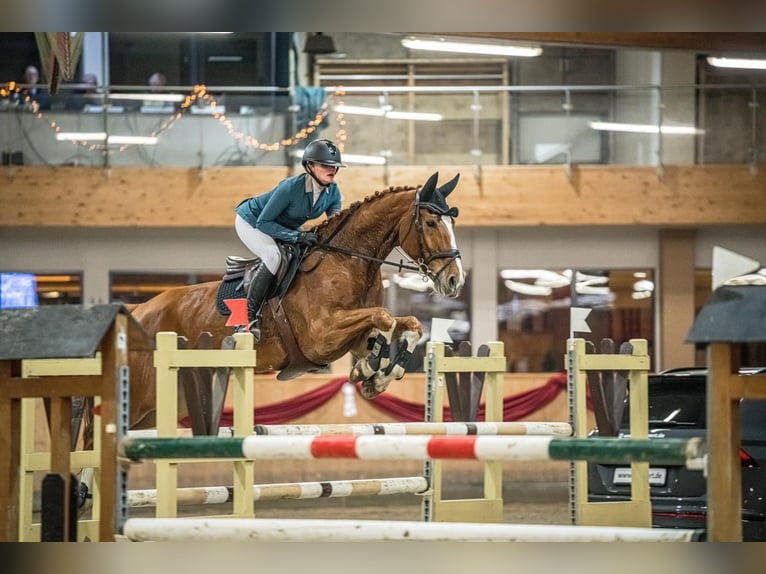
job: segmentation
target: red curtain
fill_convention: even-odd
[[[343,384],[347,382],[347,378],[338,378],[304,394],[283,401],[254,408],[255,423],[264,425],[283,424],[299,419],[328,402],[341,390]],[[539,410],[551,402],[562,392],[566,392],[567,380],[566,373],[558,373],[551,376],[543,386],[503,398],[503,421],[520,420]],[[407,401],[388,394],[383,394],[370,401],[371,405],[385,414],[402,422],[422,422],[424,418],[424,404]],[[233,422],[233,413],[231,408],[227,408],[222,415],[220,426],[231,426]],[[484,420],[485,412],[484,403],[479,406],[478,420]],[[448,407],[444,407],[443,420],[450,421],[452,416]],[[181,421],[184,426],[190,426],[188,418]]]

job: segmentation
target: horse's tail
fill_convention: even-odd
[[[82,417],[82,423],[83,425],[82,436],[83,443],[82,450],[92,450],[94,446],[94,399],[91,395],[84,398]]]
[[[95,416],[94,409],[95,404],[93,396],[82,397],[82,407],[80,412],[79,421],[73,421],[73,425],[78,423],[78,431],[81,426],[82,431],[81,435],[82,439],[82,450],[93,450],[94,446],[94,418]],[[85,511],[91,507],[92,497],[90,491],[93,478],[93,468],[82,467],[78,474],[77,499],[78,515],[82,515]],[[72,450],[75,450],[75,442],[78,438],[73,435],[73,441]]]

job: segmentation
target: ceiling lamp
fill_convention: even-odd
[[[708,57],[707,62],[712,66],[722,68],[748,69],[757,70],[766,70],[766,59],[753,59],[737,58],[715,57]]]
[[[652,134],[656,134],[660,132],[664,135],[697,135],[704,134],[705,131],[690,125],[662,125],[661,128],[654,124],[639,124],[596,121],[592,121],[588,123],[593,130],[604,131]]]
[[[412,37],[408,37],[401,40],[402,45],[407,48],[415,50],[421,50],[473,54],[503,56],[530,57],[539,56],[542,52],[542,48],[534,46],[526,46],[492,43],[469,42],[456,40],[447,40],[443,38],[433,39],[423,39]]]
[[[329,54],[337,52],[336,51],[333,40],[331,36],[326,36],[322,33],[314,33],[307,36],[304,46],[303,51],[305,53],[313,55]]]
[[[377,155],[373,155],[351,154],[343,152],[342,157],[344,163],[354,164],[375,165],[385,165],[387,160],[386,156],[383,152]],[[290,155],[297,159],[302,159],[303,150],[294,150]]]
[[[60,132],[56,134],[56,141],[75,141],[84,142],[88,141],[105,142],[108,144],[123,145],[154,145],[158,142],[158,137],[154,136],[109,135],[104,132]]]
[[[426,121],[440,121],[444,118],[441,114],[428,112],[416,112],[398,111],[392,110],[391,106],[371,107],[340,104],[333,107],[334,112],[352,115],[363,115],[379,117],[383,117],[387,119],[413,120]]]

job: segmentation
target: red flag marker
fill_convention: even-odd
[[[247,299],[243,298],[238,299],[226,299],[223,301],[231,311],[231,313],[225,325],[228,326],[239,326],[243,325],[247,326],[248,324]]]

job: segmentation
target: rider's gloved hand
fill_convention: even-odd
[[[318,239],[316,233],[311,231],[303,231],[298,233],[298,236],[296,242],[299,245],[304,245],[308,247],[314,246],[318,243]]]

